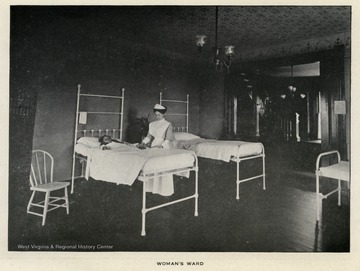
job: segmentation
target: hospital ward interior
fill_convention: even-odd
[[[193,252],[350,252],[351,153],[351,6],[212,6],[10,6],[9,168],[8,193],[8,251],[38,251]],[[170,139],[164,146],[165,135],[154,136],[161,143],[140,147],[158,118],[165,118]],[[105,135],[112,141],[105,148],[99,140]]]

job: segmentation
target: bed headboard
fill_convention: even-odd
[[[113,138],[119,139],[121,142],[123,131],[123,123],[124,101],[124,95],[125,89],[122,87],[120,96],[105,95],[93,94],[89,94],[81,93],[81,86],[79,83],[77,94],[76,117],[75,130],[74,141],[74,145],[79,137],[85,136],[94,137],[99,137],[103,135],[109,135]],[[99,110],[99,106],[98,106],[93,110],[87,108],[85,109],[81,108],[81,103],[84,98],[98,100],[102,98],[114,100],[114,101],[119,100],[119,106],[116,111]],[[86,130],[87,119],[88,115],[99,115],[114,116],[119,117],[119,123],[117,123],[116,127],[102,127],[102,124],[97,125],[96,128],[92,127]],[[102,105],[98,102],[97,105]],[[80,125],[82,126],[80,130]]]
[[[189,122],[189,97],[188,93],[186,96],[186,100],[177,100],[171,99],[173,100],[168,99],[164,99],[163,96],[162,92],[160,92],[160,99],[159,103],[162,105],[165,103],[174,103],[183,104],[186,106],[186,110],[185,113],[181,113],[171,112],[165,114],[168,116],[181,116],[185,117],[184,125],[178,125],[174,126],[173,124],[173,131],[176,132],[188,132]]]

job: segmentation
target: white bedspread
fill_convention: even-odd
[[[119,184],[123,184],[132,185],[141,171],[145,174],[157,173],[170,170],[189,167],[193,166],[194,160],[194,155],[189,151],[173,149],[172,150],[164,149],[152,149],[140,150],[135,147],[123,144],[119,144],[116,148],[109,150],[92,149],[88,150],[88,155],[86,173],[86,178],[91,177],[97,180],[107,181]]]
[[[173,142],[176,148],[182,149],[191,150],[195,152],[197,156],[207,158],[229,162],[231,158],[237,156],[242,157],[261,154],[262,152],[262,144],[254,142],[236,141],[226,141],[207,139],[200,138],[200,139],[177,141]]]

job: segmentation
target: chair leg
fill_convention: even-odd
[[[50,192],[46,192],[44,206],[43,215],[42,226],[46,225],[45,224],[46,217],[48,209],[49,202]]]
[[[338,206],[341,206],[341,181],[339,178],[338,183]]]
[[[31,197],[27,206],[27,213],[28,213],[31,207],[32,202],[36,191],[33,191]]]
[[[67,214],[69,214],[69,205],[68,194],[67,187],[65,187],[64,190],[65,197],[66,207]]]

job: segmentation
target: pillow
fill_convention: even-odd
[[[190,133],[182,132],[173,132],[173,136],[175,140],[190,140],[199,139],[200,137],[196,135]]]
[[[77,143],[80,143],[85,145],[91,148],[95,148],[100,146],[100,143],[98,138],[96,137],[82,137],[77,140]]]

